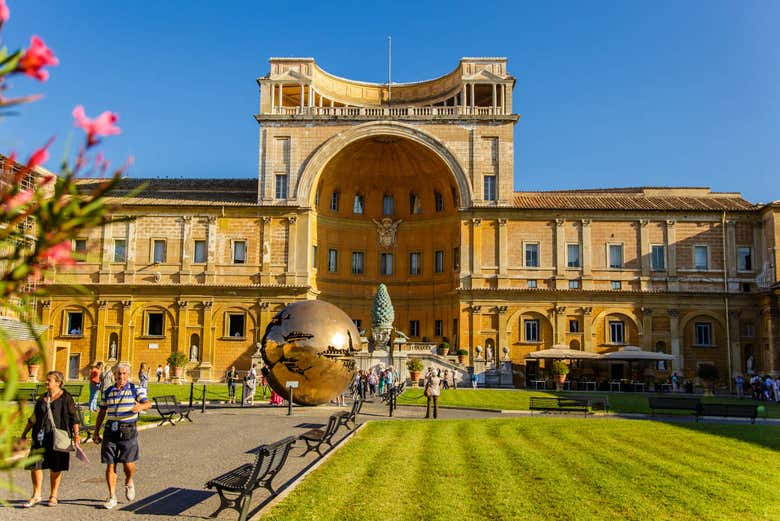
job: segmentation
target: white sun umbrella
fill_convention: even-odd
[[[578,359],[600,359],[602,356],[596,353],[571,349],[566,344],[555,344],[551,348],[533,352],[526,355],[527,358],[538,359],[565,359],[569,360]]]
[[[650,360],[654,361],[661,360],[669,361],[674,359],[674,356],[669,354],[656,352],[646,351],[637,346],[632,346],[625,346],[618,351],[606,353],[600,356],[602,359],[611,360],[622,360],[627,361],[646,360]]]

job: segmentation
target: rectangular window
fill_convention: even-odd
[[[651,266],[652,270],[661,271],[665,270],[665,246],[661,245],[652,245],[651,250]]]
[[[700,270],[709,270],[709,265],[708,246],[694,246],[694,265],[695,269]]]
[[[737,247],[738,267],[738,271],[752,271],[752,253],[750,247]]]
[[[535,289],[538,287],[537,280],[533,279],[531,279],[527,281],[527,287],[530,289]]]
[[[525,267],[539,267],[539,243],[526,243],[525,246]]]
[[[363,264],[364,256],[363,252],[352,252],[352,274],[363,274]]]
[[[362,194],[355,194],[353,205],[353,214],[364,214],[364,200]]]
[[[422,213],[421,201],[419,195],[414,193],[410,193],[410,215],[418,214]]]
[[[609,342],[613,344],[621,344],[625,343],[625,336],[624,323],[621,321],[609,321]]]
[[[444,200],[442,195],[440,192],[436,191],[434,195],[435,197],[435,210],[436,212],[440,212],[444,211]]]
[[[149,312],[147,315],[147,336],[163,336],[163,331],[164,317],[163,313]]]
[[[114,239],[114,262],[126,262],[127,256],[127,241],[124,239]]]
[[[317,245],[312,245],[312,268],[317,268],[318,260],[318,249]]]
[[[435,273],[444,273],[444,250],[435,250]]]
[[[567,244],[567,266],[570,268],[579,268],[581,264],[580,255],[580,248],[579,244]]]
[[[460,265],[460,249],[459,247],[455,247],[454,249],[453,247],[453,271],[459,271]]]
[[[206,257],[207,250],[206,247],[206,240],[194,240],[194,246],[193,263],[206,263],[207,258]]]
[[[417,337],[420,335],[419,320],[410,320],[409,327],[409,336],[412,337]]]
[[[83,335],[83,312],[72,312],[68,311],[67,314],[67,326],[66,335],[79,336]]]
[[[393,254],[389,253],[382,253],[380,256],[380,275],[393,275]]]
[[[246,263],[246,256],[247,252],[246,241],[233,241],[233,264],[242,264]]]
[[[755,327],[753,323],[748,322],[744,324],[743,329],[743,336],[746,337],[751,338],[755,336]]]
[[[540,340],[539,329],[539,320],[535,319],[530,319],[528,320],[524,320],[524,330],[525,338],[524,336],[526,342],[537,342]]]
[[[579,321],[575,319],[570,319],[569,322],[569,332],[572,333],[578,333],[579,331]]]
[[[166,240],[153,240],[153,263],[166,263]]]
[[[338,191],[334,191],[331,195],[330,204],[330,210],[334,211],[338,211],[339,207],[339,193]]]
[[[241,313],[228,313],[228,330],[227,332],[229,337],[238,338],[245,338],[245,314]]]
[[[288,176],[285,174],[277,174],[275,177],[275,195],[276,199],[287,199],[288,193]]]
[[[434,325],[434,336],[441,337],[443,334],[443,321],[441,320],[435,320]]]
[[[87,246],[87,239],[74,239],[72,248],[74,253],[73,258],[78,262],[83,262],[86,260]]]
[[[420,275],[421,271],[421,253],[417,252],[413,252],[409,254],[409,273],[412,275]]]
[[[695,336],[695,346],[712,346],[712,323],[703,323],[697,322],[694,324]]]
[[[337,272],[337,263],[338,257],[337,250],[333,249],[328,249],[328,272],[334,273]]]
[[[494,201],[497,199],[496,188],[496,175],[485,175],[483,181],[484,187],[484,200],[489,201]]]
[[[383,195],[383,215],[394,215],[394,199],[393,195]]]
[[[622,285],[621,281],[611,281],[611,289],[614,290],[620,290],[622,289]]]
[[[618,269],[623,268],[623,245],[615,245],[613,244],[608,246],[609,268]]]
[[[580,281],[578,280],[570,280],[569,279],[568,284],[569,289],[580,289]]]

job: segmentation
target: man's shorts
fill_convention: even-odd
[[[115,440],[104,437],[102,442],[101,451],[101,463],[105,464],[128,463],[133,462],[139,459],[139,452],[138,437],[136,434],[132,439],[126,440]]]

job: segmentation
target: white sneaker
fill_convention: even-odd
[[[134,483],[132,482],[130,483],[125,485],[126,496],[127,500],[131,501],[134,500],[136,494],[135,491]]]
[[[115,507],[118,503],[116,497],[114,496],[109,498],[108,498],[103,505],[105,509],[111,509]]]

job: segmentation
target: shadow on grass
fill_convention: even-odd
[[[724,423],[708,421],[703,421],[699,423],[685,422],[667,422],[677,427],[712,435],[728,438],[739,441],[756,445],[761,447],[780,452],[780,426],[773,425],[751,424],[749,422],[729,423]]]

